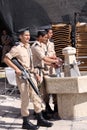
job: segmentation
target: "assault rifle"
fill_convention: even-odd
[[[12,61],[22,72],[22,78],[26,80],[28,80],[28,81],[33,89],[37,95],[40,95],[39,92],[36,87],[33,81],[32,80],[30,73],[26,70],[16,58],[13,58]]]

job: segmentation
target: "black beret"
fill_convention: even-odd
[[[18,35],[22,34],[26,31],[29,31],[29,27],[25,27],[27,28],[23,28],[19,29],[17,33],[18,33]]]

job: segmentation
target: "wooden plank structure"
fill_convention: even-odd
[[[82,62],[84,62],[80,64],[79,67],[81,71],[87,71],[87,24],[86,23],[82,23],[84,24],[78,22],[76,25],[76,31],[75,35],[76,39],[76,44],[75,42],[76,46],[76,54],[77,60]]]
[[[55,49],[57,56],[58,56],[63,59],[64,59],[64,56],[62,54],[62,49],[68,46],[71,46],[71,25],[65,24],[53,24],[52,27],[53,33],[53,37],[55,48]]]

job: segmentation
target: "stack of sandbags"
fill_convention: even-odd
[[[53,38],[55,46],[55,50],[57,55],[58,56],[63,59],[64,59],[64,56],[62,54],[62,49],[63,49],[68,46],[71,46],[71,25],[63,24],[54,24],[56,25],[52,25],[53,34]]]
[[[76,26],[76,56],[78,61],[81,61],[81,64],[79,66],[80,70],[85,71],[87,70],[87,23],[77,23]]]

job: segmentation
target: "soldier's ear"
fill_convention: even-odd
[[[19,35],[19,39],[23,38],[22,37],[22,35]]]
[[[41,34],[39,38],[42,39],[43,37],[42,38]]]

